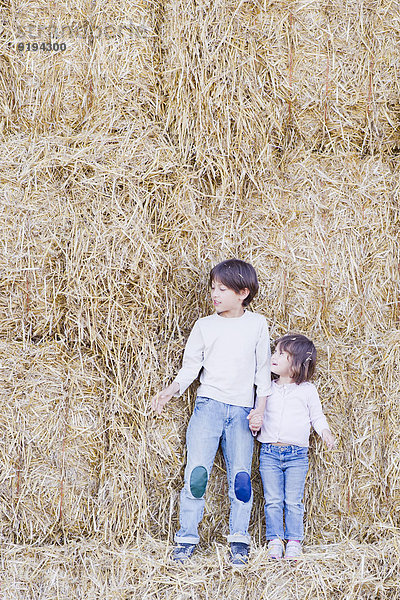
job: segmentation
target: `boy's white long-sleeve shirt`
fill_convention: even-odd
[[[199,319],[195,324],[188,338],[184,353],[182,366],[174,381],[179,383],[179,395],[183,393],[200,373],[200,385],[197,391],[197,396],[204,396],[228,404],[253,408],[255,387],[258,397],[267,396],[271,389],[270,364],[270,345],[267,321],[263,316],[246,310],[242,316],[235,318],[227,318],[215,314]]]
[[[267,398],[262,427],[257,439],[264,443],[280,443],[308,447],[311,425],[320,436],[322,431],[330,428],[323,412],[316,387],[311,382],[304,382],[300,384],[293,383],[280,385],[273,381],[271,395]]]

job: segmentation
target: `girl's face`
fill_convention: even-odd
[[[279,343],[271,357],[271,371],[280,377],[285,378],[292,378],[292,363],[291,356],[285,351],[280,349]]]

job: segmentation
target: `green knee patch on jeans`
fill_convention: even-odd
[[[190,490],[192,494],[195,498],[201,498],[204,494],[206,489],[208,478],[207,470],[203,466],[199,466],[194,468],[191,474],[190,479]]]

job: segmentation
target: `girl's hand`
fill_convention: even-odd
[[[263,419],[263,410],[262,412],[256,409],[252,409],[249,414],[247,418],[249,421],[249,427],[253,434],[254,435],[260,430],[262,425]]]
[[[332,450],[336,445],[336,441],[329,429],[324,429],[321,435],[322,439],[327,446],[329,450]]]

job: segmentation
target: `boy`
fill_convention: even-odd
[[[159,415],[164,406],[172,397],[181,395],[201,372],[195,407],[187,429],[187,462],[184,479],[184,485],[180,497],[180,528],[175,537],[174,560],[182,562],[190,557],[199,541],[198,526],[204,512],[204,494],[220,441],[226,465],[229,488],[230,507],[229,536],[231,563],[238,565],[247,564],[250,540],[248,529],[253,497],[250,478],[253,448],[253,437],[248,418],[252,417],[252,429],[257,430],[265,408],[266,398],[270,391],[270,351],[268,327],[264,316],[245,310],[258,291],[257,275],[252,265],[237,259],[222,261],[212,269],[210,275],[211,298],[216,312],[212,315],[199,319],[192,329],[185,348],[182,367],[173,383],[152,398],[152,407]],[[257,393],[256,409],[254,407],[254,387]]]

